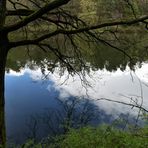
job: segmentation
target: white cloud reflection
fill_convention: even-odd
[[[78,75],[73,76],[73,77],[69,75],[67,71],[65,71],[63,76],[59,76],[59,72],[58,67],[53,74],[50,73],[47,78],[54,82],[53,88],[60,92],[60,99],[64,99],[70,96],[82,97],[82,96],[87,98],[88,97],[93,100],[96,100],[100,98],[106,98],[116,100],[123,102],[131,103],[131,99],[138,102],[140,105],[141,99],[142,96],[144,102],[143,103],[144,108],[148,109],[148,87],[142,83],[148,84],[148,64],[143,64],[142,68],[137,68],[135,72],[136,73],[132,72],[127,68],[125,72],[123,72],[119,69],[115,72],[109,72],[104,69],[105,70],[92,71],[90,72],[90,76],[86,75],[86,78],[91,87],[87,87],[87,89],[86,90],[85,84],[83,84]],[[96,104],[108,114],[117,113],[128,113],[132,108],[124,105],[113,103],[105,101],[96,101]],[[26,69],[22,69],[18,74],[14,71],[10,70],[10,73],[5,75],[14,76],[18,76],[16,77],[22,76],[25,74],[29,74],[30,78],[35,81],[38,81],[44,78],[40,69],[37,69],[33,71],[28,68],[24,68]],[[137,111],[134,109],[131,110],[135,110],[131,113],[133,114],[137,114]],[[50,84],[47,88],[50,92],[51,89]],[[48,72],[46,69],[45,73],[47,74]],[[142,91],[141,89],[141,85],[142,84]]]

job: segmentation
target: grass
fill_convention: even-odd
[[[148,148],[148,127],[142,128],[135,131],[125,131],[120,129],[114,128],[110,126],[100,126],[96,128],[92,127],[86,127],[78,129],[72,129],[66,134],[55,138],[53,143],[48,143],[48,142],[43,144],[43,143],[34,144],[34,142],[33,141],[29,141],[25,144],[24,145],[19,147],[19,148],[23,147],[24,148],[29,148],[33,147],[34,148],[44,148],[42,147],[49,148]]]

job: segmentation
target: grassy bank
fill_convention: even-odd
[[[67,134],[60,136],[56,137],[52,143],[52,145],[47,139],[47,141],[42,143],[36,144],[35,145],[33,141],[30,141],[28,142],[22,146],[18,147],[21,148],[67,148],[148,148],[148,127],[138,129],[129,131],[119,129],[111,127],[112,126],[101,126],[96,128],[90,127],[86,127],[79,129],[71,129]]]

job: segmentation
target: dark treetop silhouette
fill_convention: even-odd
[[[19,0],[0,0],[0,144],[5,148],[6,138],[5,130],[4,111],[4,83],[5,67],[6,63],[7,55],[10,49],[22,46],[27,46],[31,45],[39,47],[42,50],[52,52],[67,68],[70,73],[76,73],[79,71],[73,66],[80,62],[81,66],[85,66],[85,63],[81,57],[81,54],[79,44],[76,43],[76,37],[87,42],[98,42],[111,47],[121,52],[125,55],[132,61],[132,58],[123,50],[117,47],[102,39],[97,32],[99,29],[103,29],[107,27],[122,26],[131,26],[140,22],[143,26],[144,23],[146,30],[147,28],[147,22],[148,16],[136,16],[122,20],[110,21],[109,20],[103,23],[96,23],[95,25],[87,22],[87,21],[79,19],[78,15],[73,15],[72,16],[73,12],[67,10],[67,5],[73,0],[41,0],[37,1],[33,0],[25,0],[27,1]],[[60,44],[60,46],[54,44],[50,41],[59,36],[65,37],[64,43],[60,43],[60,39],[58,37],[58,41]],[[18,40],[17,37],[14,37],[14,33],[20,35]],[[76,60],[75,64],[70,61],[75,58]],[[65,44],[66,41],[69,44]]]

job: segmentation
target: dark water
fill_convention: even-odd
[[[10,52],[7,62],[5,82],[6,86],[5,93],[6,101],[6,105],[5,109],[7,138],[9,142],[22,143],[28,138],[41,139],[49,135],[55,135],[66,132],[67,127],[75,127],[75,128],[87,125],[97,125],[101,123],[111,123],[116,120],[120,119],[128,121],[133,124],[136,120],[139,113],[139,109],[124,104],[121,102],[137,105],[141,105],[148,110],[148,70],[147,57],[139,57],[132,66],[122,53],[120,53],[106,49],[105,52],[94,51],[93,57],[89,52],[85,56],[86,61],[85,61],[89,68],[85,69],[85,79],[80,71],[80,75],[75,74],[71,75],[68,72],[66,68],[62,67],[59,61],[51,55],[44,54],[40,51],[32,50],[29,56],[25,49],[17,50]],[[110,100],[119,101],[115,103],[108,101]]]

